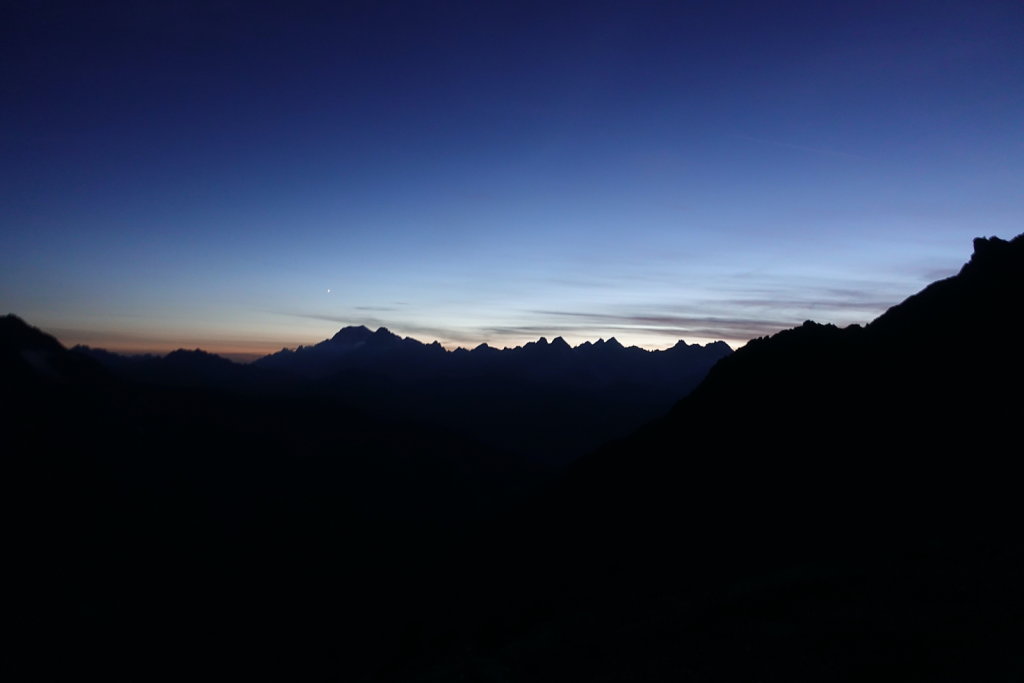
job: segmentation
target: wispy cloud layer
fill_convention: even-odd
[[[623,343],[655,348],[669,346],[681,339],[693,344],[723,340],[735,348],[754,338],[767,336],[810,319],[840,325],[868,322],[910,293],[900,291],[907,283],[836,278],[785,277],[748,271],[699,289],[683,291],[675,301],[665,295],[639,300],[630,290],[615,286],[620,278],[608,277],[607,297],[552,297],[553,307],[506,306],[427,319],[414,307],[355,305],[344,311],[329,313],[305,311],[281,312],[288,316],[332,322],[339,326],[360,324],[373,328],[384,326],[398,333],[426,341],[437,340],[450,347],[458,346],[471,347],[484,342],[497,346],[514,346],[542,337],[564,336],[570,343],[614,337]],[[598,288],[600,278],[592,278],[588,292]],[[624,291],[632,295],[623,299],[614,296]]]

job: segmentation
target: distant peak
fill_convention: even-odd
[[[620,342],[614,337],[612,337],[606,340],[600,337],[593,345],[593,349],[620,349],[624,348]]]
[[[216,354],[208,352],[199,348],[193,349],[187,349],[181,348],[168,353],[163,359],[175,363],[203,363],[208,365],[217,364],[222,364],[233,365],[233,361]]]
[[[371,331],[365,325],[360,325],[356,326],[346,326],[340,329],[338,333],[334,336],[341,335],[354,335],[359,334],[359,335],[371,333]]]
[[[560,336],[559,336],[552,340],[551,345],[552,347],[562,349],[567,349],[571,348],[567,342]]]
[[[166,357],[177,356],[194,356],[211,355],[201,349],[197,348],[194,349],[178,348],[166,354]]]
[[[358,326],[347,326],[343,328],[332,337],[331,341],[343,343],[356,343],[365,341],[371,337],[374,333],[362,324]]]

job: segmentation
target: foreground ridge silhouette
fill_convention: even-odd
[[[597,658],[586,669],[592,675],[613,670],[625,678],[643,660],[656,680],[1009,680],[1024,673],[1018,641],[1024,621],[1024,544],[1017,530],[1024,508],[1019,490],[1021,395],[1024,366],[1020,349],[973,345],[974,338],[1015,340],[1024,326],[1024,237],[976,239],[974,254],[958,275],[930,285],[867,325],[841,328],[811,322],[750,343],[715,366],[701,385],[665,418],[579,462],[534,523],[548,530],[544,557],[565,573],[535,577],[530,591],[551,583],[567,586],[555,620],[562,625],[568,656],[547,651],[547,665],[567,667],[585,652]],[[597,615],[586,610],[593,599],[603,603]],[[584,624],[573,620],[574,610],[589,615]]]
[[[977,239],[971,261],[955,276],[931,285],[861,328],[808,323],[756,341],[719,361],[699,386],[661,419],[575,462],[558,482],[539,491],[532,470],[470,442],[355,413],[329,398],[259,397],[125,383],[93,362],[83,371],[62,371],[63,350],[12,318],[2,319],[0,349],[9,412],[4,415],[21,523],[15,547],[27,606],[23,623],[35,672],[60,666],[52,652],[66,652],[77,668],[133,675],[190,670],[216,662],[227,671],[339,676],[352,680],[1007,681],[1024,677],[1024,545],[1019,477],[1022,357],[1015,345],[1024,309],[1024,237]],[[1010,342],[974,344],[976,337]]]

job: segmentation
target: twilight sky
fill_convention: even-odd
[[[847,2],[251,2],[247,1],[55,2],[19,0],[0,11],[0,313],[14,312],[64,341],[130,351],[199,347],[240,357],[321,340],[346,324],[384,325],[401,334],[457,345],[509,346],[559,333],[572,343],[609,336],[648,348],[723,338],[733,346],[803,321],[863,323],[934,279],[953,274],[967,258],[975,235],[1011,237],[1024,229],[1024,2],[1010,1]]]

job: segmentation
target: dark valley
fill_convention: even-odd
[[[487,347],[451,352],[379,329],[349,328],[314,346],[273,354],[245,367],[199,351],[136,359],[85,348],[70,349],[11,315],[0,320],[3,424],[12,528],[18,675],[86,671],[133,678],[211,671],[227,674],[326,675],[354,680],[1007,681],[1024,677],[1024,548],[1018,460],[1024,362],[1017,347],[1024,296],[1024,236],[975,240],[974,254],[958,275],[931,285],[861,328],[812,323],[751,342],[733,354],[723,343],[647,352],[608,341],[571,348],[559,338],[505,351]]]

